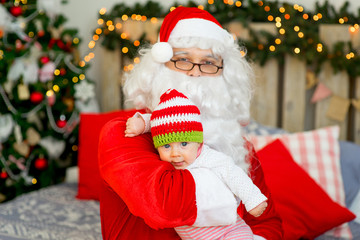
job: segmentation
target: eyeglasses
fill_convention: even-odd
[[[195,66],[199,66],[199,70],[203,73],[210,74],[216,74],[219,70],[224,68],[222,66],[218,66],[211,64],[203,64],[195,63],[187,61],[179,60],[175,60],[171,59],[170,61],[174,63],[175,68],[185,71],[191,71]]]

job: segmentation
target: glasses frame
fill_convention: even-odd
[[[217,67],[217,71],[213,73],[204,72],[201,68],[201,66],[206,65],[210,65],[208,64],[194,63],[189,61],[186,63],[191,63],[192,65],[193,66],[189,69],[183,69],[178,67],[176,63],[180,61],[186,62],[182,60],[176,60],[170,59],[170,61],[174,63],[175,68],[176,68],[183,71],[189,71],[193,70],[194,67],[197,66],[199,67],[200,72],[207,74],[214,74],[218,73],[219,69],[223,69],[223,66],[212,65],[210,66],[214,66]]]

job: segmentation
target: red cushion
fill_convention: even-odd
[[[293,159],[289,152],[280,140],[275,140],[257,153],[263,168],[265,179],[274,200],[275,206],[283,221],[284,234],[285,238],[290,240],[303,238],[306,239],[312,239],[337,226],[343,223],[350,221],[355,218],[355,215],[345,208],[333,201],[320,187]]]
[[[123,117],[127,118],[133,115],[136,111],[133,110],[129,111],[116,111],[107,113],[95,114],[80,114],[79,137],[78,164],[79,172],[78,192],[76,197],[79,199],[92,200],[99,200],[99,195],[101,183],[97,157],[98,153],[98,147],[99,135],[101,130],[105,123],[117,117]]]

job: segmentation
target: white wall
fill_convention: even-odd
[[[80,47],[80,52],[81,56],[85,56],[90,49],[86,46],[91,39],[93,34],[93,30],[97,27],[97,19],[99,10],[104,7],[109,10],[116,4],[123,2],[131,6],[136,2],[145,3],[147,0],[138,0],[130,2],[125,0],[108,0],[104,1],[94,0],[69,0],[68,3],[62,6],[62,14],[67,17],[68,21],[65,26],[68,27],[79,29],[79,36],[82,40]],[[101,58],[100,44],[98,44],[94,52],[96,57],[90,61],[91,67],[87,73],[88,77],[98,83],[97,92],[98,96],[100,94],[101,68],[100,64]],[[307,10],[313,10],[316,1],[310,0],[286,0],[286,2],[295,4],[296,3],[303,6]],[[356,0],[349,0],[350,4],[349,10],[353,10],[357,14],[357,10],[360,6],[360,1]],[[337,8],[341,7],[345,1],[343,0],[328,0],[329,3]],[[156,0],[166,8],[170,8],[174,1],[162,0]],[[206,0],[195,0],[196,3],[203,4],[207,2]],[[189,2],[186,0],[178,0],[177,3],[184,3]],[[326,0],[320,0],[318,2],[322,3]],[[222,0],[215,0],[220,1]]]

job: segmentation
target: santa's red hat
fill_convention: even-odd
[[[173,55],[172,46],[168,43],[169,40],[183,37],[198,37],[217,40],[218,41],[225,44],[230,42],[234,42],[233,36],[226,31],[221,25],[209,12],[193,7],[192,8],[186,7],[178,7],[172,11],[165,17],[160,30],[158,43],[155,44],[152,49],[152,55],[155,61],[162,63],[169,61]]]

